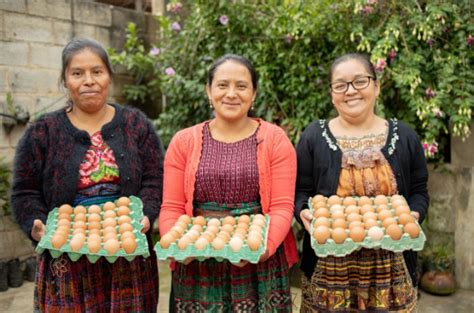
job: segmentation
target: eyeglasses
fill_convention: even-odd
[[[348,89],[350,84],[356,90],[360,90],[364,89],[368,87],[371,79],[375,78],[371,76],[366,76],[364,77],[359,77],[351,81],[347,82],[339,82],[331,83],[330,85],[331,91],[338,94],[343,93],[345,93]]]

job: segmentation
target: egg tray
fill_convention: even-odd
[[[109,255],[107,251],[102,247],[97,253],[93,253],[88,250],[87,241],[79,251],[72,251],[69,244],[72,235],[69,234],[67,242],[61,247],[57,249],[52,246],[51,239],[56,229],[56,225],[58,221],[58,208],[54,208],[48,215],[45,234],[41,239],[36,248],[36,252],[41,253],[48,249],[53,258],[57,258],[65,252],[72,261],[77,261],[81,256],[85,255],[88,259],[90,263],[95,263],[101,257],[105,257],[109,263],[114,263],[120,256],[131,262],[137,256],[147,257],[150,255],[147,240],[145,234],[141,233],[142,226],[141,221],[143,218],[143,205],[141,199],[134,196],[129,196],[130,202],[129,206],[130,210],[131,223],[134,228],[133,232],[136,237],[137,246],[134,252],[128,255],[121,247],[114,255]],[[102,203],[99,207],[104,208]],[[86,230],[86,239],[87,237],[88,230]],[[100,212],[101,216],[103,215],[103,211]],[[71,214],[72,218],[74,218],[74,214]],[[71,225],[75,224],[71,221]]]
[[[330,255],[338,257],[342,257],[350,254],[353,252],[362,248],[375,249],[379,248],[395,252],[401,252],[408,250],[420,251],[423,249],[426,237],[422,229],[416,220],[415,222],[420,228],[420,232],[418,238],[411,238],[409,234],[403,233],[402,237],[398,240],[393,240],[390,236],[385,234],[380,240],[375,241],[371,240],[367,235],[362,242],[354,242],[349,236],[349,232],[346,228],[347,237],[344,242],[340,244],[336,244],[333,239],[329,238],[324,244],[319,244],[315,239],[313,235],[314,227],[313,227],[315,219],[311,222],[311,245],[317,256],[321,257],[325,257]],[[311,202],[312,198],[309,198],[308,204],[312,215],[314,212]],[[391,211],[392,215],[394,215],[394,210],[392,209],[390,201],[388,205]],[[385,231],[384,227],[382,227],[380,221],[376,220],[380,228]],[[390,200],[390,196],[386,198]]]
[[[216,250],[213,248],[211,243],[201,250],[195,248],[194,243],[190,243],[185,249],[179,249],[177,245],[178,240],[170,245],[168,248],[162,248],[158,240],[154,248],[157,256],[159,260],[165,260],[169,258],[172,258],[177,261],[184,261],[186,258],[193,257],[202,262],[208,258],[214,258],[218,261],[228,260],[232,263],[238,263],[242,260],[247,261],[254,264],[258,263],[261,256],[266,250],[270,217],[264,214],[266,221],[265,225],[262,231],[263,235],[262,244],[257,250],[253,251],[248,247],[245,239],[241,248],[238,252],[234,252],[227,242],[221,250]],[[192,222],[191,223],[186,231],[190,229],[192,225]],[[251,218],[251,222],[253,219],[253,215],[249,215]],[[191,217],[191,220],[193,221],[195,217]],[[238,215],[235,220],[238,221]],[[206,221],[210,220],[206,217]]]

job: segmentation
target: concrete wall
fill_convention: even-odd
[[[427,239],[443,245],[454,244],[456,281],[459,287],[474,290],[474,246],[473,241],[474,233],[474,137],[472,134],[465,142],[458,138],[452,138],[452,164],[437,168],[430,167],[429,192],[431,197],[427,223],[424,227],[428,228]]]
[[[65,102],[65,94],[58,86],[61,64],[61,52],[66,43],[74,37],[89,37],[97,40],[105,47],[121,50],[125,39],[125,27],[130,22],[135,22],[143,32],[143,37],[147,40],[155,41],[157,37],[158,24],[152,16],[135,11],[84,0],[0,0],[0,112],[7,113],[6,102],[7,92],[13,95],[13,104],[21,107],[34,117],[42,113],[54,110],[64,106]],[[31,255],[32,249],[29,241],[12,221],[10,216],[0,216],[0,259]],[[12,162],[17,143],[23,134],[25,126],[15,126],[9,133],[0,125],[0,155],[8,163]],[[121,85],[130,78],[124,73],[118,73],[111,89],[111,99],[123,103],[125,102],[121,92]],[[0,124],[2,123],[5,118],[0,117]]]

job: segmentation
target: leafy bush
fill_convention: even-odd
[[[129,25],[127,45],[121,53],[113,53],[113,61],[125,66],[136,77],[136,84],[127,87],[124,91],[128,99],[147,99],[166,94],[166,105],[157,122],[163,141],[167,144],[176,131],[209,118],[210,112],[204,90],[207,69],[214,59],[226,53],[242,54],[252,61],[260,75],[258,95],[255,105],[257,115],[284,127],[294,142],[307,124],[317,118],[328,118],[335,115],[328,91],[328,72],[331,61],[343,53],[354,51],[370,53],[376,70],[382,81],[382,90],[376,109],[379,114],[388,118],[396,117],[410,123],[421,136],[427,157],[442,160],[450,125],[455,136],[468,137],[474,102],[473,41],[474,29],[471,1],[395,0],[300,1],[296,0],[226,1],[196,0],[184,5],[173,0],[168,6],[168,14],[159,18],[161,27],[161,41],[147,48],[139,39],[134,25]]]
[[[8,197],[8,195],[10,187],[10,181],[11,171],[9,166],[5,163],[3,159],[4,158],[0,159],[0,206],[3,212],[1,215],[8,215],[10,212]]]

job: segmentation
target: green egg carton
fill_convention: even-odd
[[[218,261],[228,260],[232,263],[238,263],[241,261],[247,261],[254,264],[258,263],[259,260],[266,250],[270,217],[265,215],[266,222],[264,228],[262,229],[263,245],[260,245],[259,249],[252,251],[248,246],[245,239],[241,248],[238,252],[234,252],[227,242],[221,250],[215,250],[212,246],[212,242],[203,249],[201,251],[195,247],[194,243],[190,243],[185,249],[179,249],[177,245],[178,240],[170,245],[168,248],[162,248],[159,241],[154,247],[158,260],[165,260],[169,258],[172,258],[177,261],[184,261],[186,258],[193,257],[200,261],[203,261],[209,258],[214,258]],[[189,230],[193,223],[191,223],[185,233]],[[253,215],[249,215],[251,218],[251,222],[253,219]],[[235,217],[237,221],[239,217]],[[206,217],[206,221],[210,220]],[[191,217],[193,222],[194,217]],[[220,220],[222,223],[222,218]]]
[[[382,249],[397,252],[402,252],[408,250],[421,251],[423,248],[426,241],[426,236],[417,221],[414,222],[420,227],[420,232],[418,238],[411,238],[408,233],[403,233],[401,238],[398,240],[393,240],[389,235],[385,234],[385,228],[381,225],[379,220],[377,220],[378,225],[384,232],[384,236],[379,240],[371,240],[367,235],[362,242],[354,242],[349,236],[348,230],[346,230],[347,237],[344,242],[340,244],[336,244],[333,239],[329,238],[324,244],[318,244],[313,235],[315,218],[311,223],[311,245],[317,256],[322,257],[332,256],[341,257],[348,255],[362,248],[375,249]],[[314,212],[312,205],[311,196],[308,201],[309,207],[312,215]],[[393,216],[394,214],[394,210],[391,206],[390,197],[387,197],[389,201],[388,205]],[[393,218],[398,222],[398,216]],[[359,197],[353,197],[357,199]]]
[[[85,242],[82,248],[78,251],[72,251],[69,243],[72,236],[70,233],[68,236],[68,240],[61,248],[57,249],[52,246],[51,239],[56,229],[58,218],[58,208],[54,208],[48,215],[45,234],[36,247],[36,252],[41,253],[48,249],[53,258],[57,258],[63,254],[66,253],[72,261],[76,261],[84,255],[88,258],[89,262],[94,263],[101,257],[105,257],[109,263],[114,263],[120,256],[131,262],[136,256],[149,257],[149,252],[147,240],[145,234],[141,233],[143,226],[141,223],[143,216],[143,204],[140,198],[134,196],[130,196],[130,206],[129,204],[130,211],[131,223],[134,228],[133,232],[136,237],[137,246],[134,252],[128,255],[121,247],[114,255],[109,255],[103,247],[96,253],[90,252],[87,246],[87,242]],[[99,215],[103,216],[103,210]],[[102,203],[99,207],[104,208]],[[74,214],[72,214],[72,219],[74,219]],[[71,222],[72,227],[75,222]],[[118,236],[120,242],[120,233]],[[89,232],[86,229],[86,234]]]

